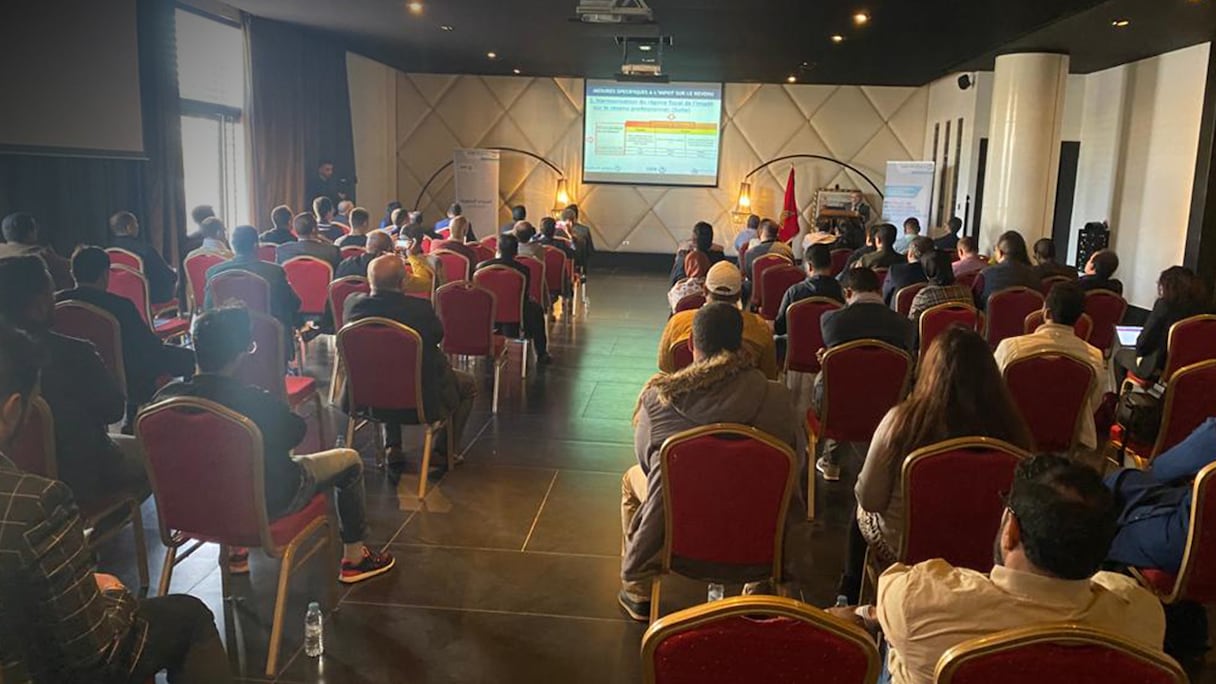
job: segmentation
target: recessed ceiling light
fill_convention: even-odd
[[[487,57],[492,60],[497,59],[498,56],[496,52],[491,51],[486,53]]]
[[[638,46],[641,51],[651,51],[653,48],[653,46],[649,44],[641,44]]]
[[[1119,19],[1112,21],[1112,26],[1118,28],[1124,28],[1130,25],[1130,20],[1124,19]]]
[[[835,34],[830,37],[831,42],[838,44],[842,43],[845,39],[843,35]]]
[[[797,80],[796,76],[792,75],[789,75],[786,79],[788,83],[795,83]]]
[[[516,75],[518,75],[522,73],[520,69],[518,68],[514,68],[512,72]]]
[[[440,30],[447,32],[452,32],[454,29],[454,27],[450,25],[440,25]]]
[[[418,0],[414,0],[407,3],[407,8],[410,13],[416,15],[421,15],[424,10],[424,3]]]
[[[863,11],[857,11],[853,16],[853,21],[856,26],[863,26],[869,23],[870,17],[868,13]]]

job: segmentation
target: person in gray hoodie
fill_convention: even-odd
[[[791,446],[800,462],[804,457],[806,441],[804,421],[797,415],[793,395],[780,383],[768,380],[742,350],[743,318],[738,308],[725,303],[711,303],[698,310],[692,325],[693,364],[669,375],[661,373],[649,380],[639,397],[634,417],[637,465],[631,467],[622,478],[622,522],[624,537],[622,573],[623,586],[617,600],[633,620],[648,621],[652,580],[660,568],[660,555],[664,542],[664,515],[659,452],[664,441],[673,435],[697,427],[722,422],[750,425]]]

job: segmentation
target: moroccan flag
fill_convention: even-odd
[[[795,197],[795,170],[791,167],[786,185],[783,209],[781,216],[782,227],[779,233],[779,240],[788,241],[796,236],[800,231],[798,210]]]

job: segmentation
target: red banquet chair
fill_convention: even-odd
[[[1086,409],[1097,379],[1093,368],[1078,359],[1061,354],[1040,352],[1015,360],[1004,368],[1003,377],[1018,408],[1030,429],[1037,451],[1059,453],[1070,452],[1080,445],[1080,437],[1086,421],[1093,421],[1093,415]]]
[[[879,282],[879,286],[882,287],[885,283],[885,281],[888,276],[889,269],[885,267],[873,269],[877,277]]]
[[[489,260],[494,259],[496,255],[496,250],[484,244],[477,242],[469,243],[466,245],[475,252],[477,263],[480,263]]]
[[[707,300],[704,294],[691,294],[681,298],[677,303],[673,313],[678,313],[682,311],[696,310],[704,306]]]
[[[352,245],[348,246],[340,247],[340,255],[343,260],[348,258],[360,256],[365,253],[364,247]]]
[[[261,261],[274,264],[277,263],[277,249],[278,245],[274,243],[260,243],[257,247],[257,258]]]
[[[122,248],[114,247],[104,249],[110,258],[111,265],[122,265],[142,273],[144,272],[144,267],[142,258],[133,252]]]
[[[521,364],[521,377],[526,377],[529,358],[530,344],[523,331],[523,310],[526,295],[524,276],[515,269],[500,265],[494,265],[477,270],[474,275],[472,283],[494,294],[495,308],[494,322],[496,327],[513,326],[518,330],[519,337],[515,340],[522,345]]]
[[[1087,314],[1082,314],[1073,327],[1074,332],[1078,338],[1089,342],[1093,333],[1094,325],[1093,319]],[[1045,315],[1041,309],[1028,315],[1024,322],[1023,334],[1032,334],[1045,323]]]
[[[761,289],[765,293],[763,301],[760,306],[759,314],[764,320],[771,321],[776,319],[782,299],[787,291],[805,278],[804,271],[792,265],[778,265],[764,270],[761,277],[763,281]]]
[[[1037,310],[1043,310],[1044,298],[1040,292],[1026,287],[1010,287],[991,294],[987,303],[987,312],[986,337],[991,348],[995,349],[1003,339],[1023,335],[1026,317]]]
[[[1076,279],[1065,275],[1047,276],[1041,280],[1040,289],[1041,294],[1046,297],[1054,286],[1058,284],[1076,283]]]
[[[257,348],[251,353],[246,355],[238,367],[234,376],[245,384],[258,387],[287,402],[293,411],[303,417],[301,407],[310,402],[314,403],[315,431],[315,443],[305,441],[298,449],[304,452],[316,452],[328,447],[325,431],[325,417],[315,378],[286,374],[287,366],[284,329],[281,323],[270,315],[250,310],[252,338]]]
[[[1166,386],[1161,402],[1162,408],[1162,417],[1157,437],[1153,444],[1130,442],[1124,439],[1124,428],[1116,423],[1111,430],[1111,440],[1117,448],[1129,455],[1139,467],[1145,467],[1155,458],[1185,439],[1207,418],[1216,416],[1216,359],[1193,364],[1174,372]]]
[[[830,251],[831,261],[831,277],[838,277],[844,270],[847,264],[849,256],[852,254],[852,250],[841,248]]]
[[[127,393],[124,360],[122,351],[121,328],[114,316],[107,311],[86,302],[73,300],[56,303],[52,327],[54,331],[63,335],[89,341],[93,344],[105,365],[114,377],[124,395]]]
[[[938,684],[1021,684],[1028,682],[1083,684],[1186,684],[1187,678],[1181,667],[1171,658],[1158,651],[1150,650],[1112,633],[1075,624],[1047,624],[1002,632],[964,642],[947,650],[938,661],[934,681]]]
[[[929,308],[922,312],[919,323],[919,355],[922,360],[933,342],[943,331],[953,326],[960,326],[979,332],[983,327],[983,316],[972,306],[966,304],[952,303],[946,303]]]
[[[832,682],[838,684],[874,684],[882,667],[874,641],[863,629],[796,600],[772,596],[746,596],[729,598],[670,614],[649,627],[642,641],[643,684],[785,684],[789,682]]]
[[[231,597],[231,577],[226,560],[232,547],[262,548],[272,559],[281,557],[267,659],[266,676],[274,677],[278,660],[290,578],[298,568],[327,545],[333,568],[339,564],[340,548],[336,538],[336,525],[330,520],[330,504],[325,494],[317,494],[301,510],[273,520],[269,519],[265,501],[263,439],[254,422],[214,402],[194,397],[176,397],[154,404],[140,413],[135,429],[145,452],[145,461],[156,504],[161,538],[166,550],[158,594],[168,595],[174,567],[205,543],[218,543],[223,598]],[[336,605],[335,584],[330,580],[328,594],[330,607]],[[303,551],[305,541],[315,537],[316,541]],[[189,545],[179,558],[178,550]]]
[[[498,239],[497,235],[490,235],[481,239],[478,244],[482,245],[491,251],[496,252],[498,243]]]
[[[100,545],[116,536],[129,522],[132,527],[141,595],[146,595],[149,584],[147,546],[145,541],[140,502],[121,492],[95,499],[75,501],[85,528],[90,532],[85,541],[94,552]],[[35,396],[31,400],[22,426],[5,454],[20,470],[49,479],[58,479],[54,418],[50,407],[41,397]],[[100,534],[96,534],[99,521],[119,516],[123,524],[108,525]]]
[[[825,297],[811,297],[794,302],[786,311],[787,344],[784,370],[807,373],[818,373],[821,368],[817,353],[824,347],[821,323],[823,314],[842,308],[841,302]]]
[[[445,333],[441,345],[442,351],[450,356],[481,357],[491,360],[494,365],[492,412],[497,414],[501,371],[507,360],[506,338],[494,334],[495,298],[492,292],[466,281],[447,283],[436,292],[437,313]]]
[[[832,439],[841,442],[868,442],[887,411],[904,398],[910,383],[913,363],[908,353],[891,345],[875,340],[859,340],[828,349],[822,359],[823,399],[818,413],[813,406],[807,412],[809,472],[807,486],[807,520],[813,520],[815,513],[815,474],[814,463],[818,442],[823,439]]]
[[[744,573],[751,574],[744,581],[773,580],[775,586],[781,582],[783,544],[787,513],[797,474],[796,458],[790,447],[769,435],[750,426],[718,422],[669,436],[660,449],[665,525],[660,572],[653,578],[650,622],[659,619],[662,577],[674,572],[702,581],[721,581],[715,576],[706,576],[710,568],[729,569],[735,581]],[[687,575],[691,564],[700,570]]]
[[[203,253],[189,256],[183,261],[182,267],[185,273],[186,281],[187,308],[191,312],[199,313],[202,309],[205,295],[206,280],[206,272],[213,266],[225,261],[224,257],[214,254]]]
[[[426,426],[423,455],[419,477],[418,497],[421,502],[426,496],[429,467],[436,433],[448,424],[448,418],[431,419],[426,415],[422,392],[422,367],[423,341],[416,331],[398,322],[386,318],[372,317],[345,324],[337,333],[337,351],[347,372],[346,390],[348,421],[345,443],[353,445],[357,419],[365,418],[370,422],[381,422],[376,419],[377,412],[388,411],[414,415],[415,421],[401,421]],[[454,431],[449,429],[447,433],[447,456],[449,469],[454,465],[455,451]]]
[[[133,303],[143,319],[161,339],[169,339],[183,336],[189,332],[190,320],[182,318],[155,319],[153,314],[149,297],[149,289],[147,279],[142,273],[121,265],[111,265],[108,292],[125,298]]]
[[[565,253],[556,247],[543,246],[546,286],[551,302],[557,299],[565,292],[565,278],[568,271],[568,259]]]
[[[1103,352],[1104,356],[1109,356],[1112,351],[1117,337],[1116,328],[1122,321],[1128,307],[1127,301],[1117,293],[1107,290],[1093,290],[1086,293],[1084,303],[1085,314],[1091,319],[1093,329],[1087,341]]]
[[[676,341],[672,344],[669,351],[672,358],[672,362],[676,370],[681,370],[691,365],[694,361],[691,338],[684,338]]]
[[[289,283],[301,301],[300,314],[318,316],[324,315],[329,285],[333,278],[333,269],[330,263],[319,258],[307,256],[299,256],[287,260],[282,265]]]
[[[269,284],[265,279],[253,272],[240,269],[222,271],[208,280],[206,287],[210,294],[211,308],[218,308],[225,305],[240,304],[252,312],[271,313]]]
[[[432,253],[440,262],[443,273],[443,278],[446,283],[451,283],[469,280],[469,274],[471,266],[467,257],[455,251],[440,249]]]
[[[763,274],[768,269],[783,265],[792,265],[791,260],[780,254],[767,253],[757,257],[752,263],[750,276],[752,285],[751,302],[754,309],[760,309],[764,304],[764,287]]]
[[[909,285],[898,290],[894,295],[895,310],[902,316],[909,316],[915,296],[929,284],[923,282]]]
[[[358,276],[346,276],[329,283],[328,296],[335,331],[345,325],[345,302],[347,298],[357,293],[370,294],[370,285],[366,278]],[[331,377],[329,401],[335,403],[344,372],[339,359],[335,359]]]
[[[541,305],[544,309],[548,309],[548,300],[546,296],[546,271],[544,262],[528,256],[518,256],[517,261],[527,267],[530,274],[529,281],[529,298]]]
[[[1191,317],[1178,322],[1171,326],[1167,339],[1167,353],[1166,362],[1158,381],[1163,384],[1167,383],[1176,371],[1199,362],[1216,359],[1216,314],[1203,314]],[[1128,380],[1144,387],[1153,383],[1150,378],[1140,378],[1129,372]]]
[[[1154,568],[1133,568],[1132,572],[1143,585],[1155,593],[1165,604],[1170,605],[1185,601],[1207,606],[1216,603],[1216,462],[1203,468],[1197,475],[1192,485],[1192,498],[1188,532],[1182,561],[1177,574]]]

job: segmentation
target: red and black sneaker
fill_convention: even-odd
[[[361,561],[356,563],[343,559],[341,567],[339,582],[351,584],[360,582],[388,572],[395,566],[395,558],[387,552],[375,552],[364,547]]]

